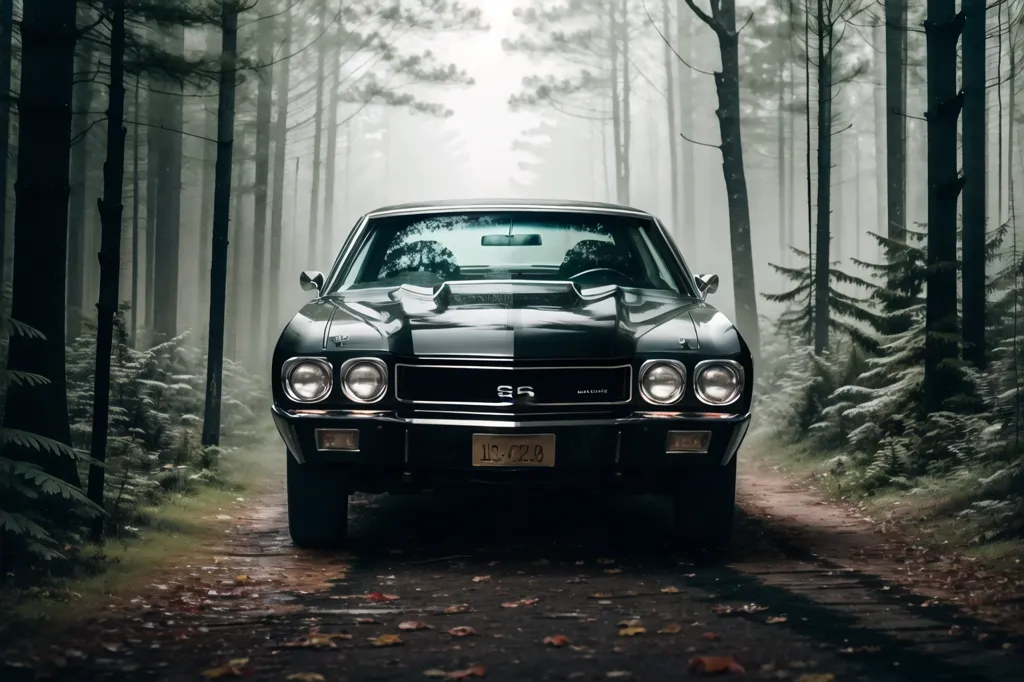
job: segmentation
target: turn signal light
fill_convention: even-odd
[[[317,446],[318,450],[325,451],[359,451],[359,429],[316,429]]]
[[[708,452],[711,438],[711,431],[669,431],[667,435],[666,444],[666,453],[692,453],[703,454]]]

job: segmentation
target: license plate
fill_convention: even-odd
[[[472,466],[477,467],[553,467],[555,463],[555,434],[473,434]]]

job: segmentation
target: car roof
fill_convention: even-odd
[[[366,218],[386,215],[443,212],[459,210],[500,210],[504,209],[561,210],[592,213],[627,214],[651,218],[652,216],[649,212],[626,205],[598,202],[574,200],[532,199],[521,199],[498,198],[491,199],[447,200],[407,203],[377,208],[367,213]]]

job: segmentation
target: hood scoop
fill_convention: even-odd
[[[580,291],[572,282],[536,282],[521,280],[474,280],[461,282],[445,282],[435,292],[432,288],[404,285],[390,292],[388,298],[399,303],[404,313],[411,317],[442,313],[453,308],[481,307],[492,308],[549,308],[568,310],[614,294],[619,288],[614,285]]]

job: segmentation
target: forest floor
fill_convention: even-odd
[[[419,679],[562,680],[626,679],[660,681],[715,672],[759,678],[823,682],[854,680],[1019,680],[1024,664],[1023,582],[1020,568],[988,569],[981,560],[923,545],[894,530],[882,529],[855,509],[824,501],[798,477],[787,477],[769,467],[741,460],[741,510],[736,538],[723,556],[688,555],[665,545],[670,517],[666,502],[650,498],[524,497],[492,492],[459,496],[359,496],[353,500],[352,545],[346,552],[321,553],[296,550],[288,541],[282,474],[271,473],[263,491],[206,507],[189,539],[129,582],[83,598],[92,614],[54,621],[53,629],[0,651],[0,680],[154,679],[168,681],[247,677],[257,680],[415,680]]]

